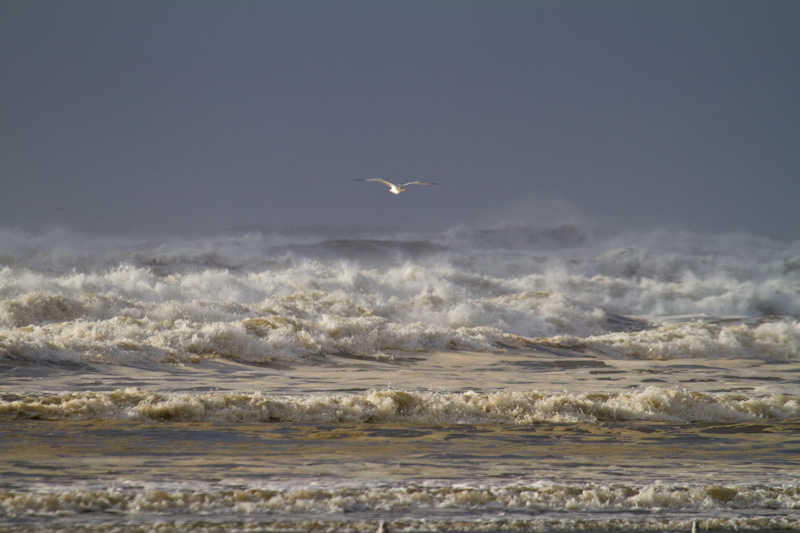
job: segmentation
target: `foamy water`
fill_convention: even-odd
[[[354,423],[441,425],[450,424],[530,424],[546,422],[565,422],[652,421],[685,423],[694,422],[751,422],[755,420],[791,420],[800,417],[800,396],[783,394],[755,397],[739,394],[708,394],[650,387],[638,391],[613,394],[578,394],[532,391],[522,392],[499,391],[488,393],[445,393],[372,390],[362,394],[337,394],[293,397],[235,393],[155,393],[136,388],[108,392],[65,393],[47,396],[27,396],[0,403],[0,417],[58,420],[90,420],[96,418],[116,420],[169,420],[183,422],[239,423],[290,422],[323,424]]]
[[[39,234],[0,230],[0,420],[5,452],[0,462],[0,527],[11,530],[85,527],[96,531],[136,529],[373,531],[380,519],[399,531],[602,530],[681,530],[697,519],[717,530],[800,529],[800,455],[796,454],[800,421],[800,244],[739,235],[707,236],[663,232],[619,234],[569,226],[550,228],[509,225],[423,234],[293,231],[187,236],[89,235],[60,230]]]

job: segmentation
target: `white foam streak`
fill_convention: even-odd
[[[75,515],[93,513],[134,516],[143,514],[235,516],[285,514],[335,514],[379,509],[384,513],[439,510],[477,510],[537,513],[553,512],[670,511],[695,512],[746,509],[752,514],[756,510],[791,510],[796,506],[797,488],[777,486],[666,484],[637,485],[621,483],[613,484],[586,483],[582,484],[536,483],[536,484],[440,486],[430,485],[359,487],[306,487],[302,488],[221,486],[201,490],[185,488],[150,488],[125,485],[107,488],[66,488],[38,487],[32,492],[6,492],[0,495],[0,508],[7,517]]]
[[[630,420],[685,423],[692,422],[708,422],[725,423],[791,419],[800,416],[800,397],[787,395],[752,396],[737,394],[708,394],[650,386],[640,391],[614,394],[593,393],[579,394],[533,391],[524,392],[502,391],[487,393],[422,392],[389,390],[374,390],[361,394],[337,394],[306,396],[279,396],[238,393],[156,393],[133,388],[104,393],[98,392],[72,393],[48,396],[29,395],[18,399],[0,401],[0,416],[12,418],[162,420],[189,422],[259,423],[280,421],[285,422],[338,424],[343,423],[393,424],[397,423],[430,424],[513,424],[599,422]]]

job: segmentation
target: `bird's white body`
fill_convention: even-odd
[[[400,194],[408,189],[404,188],[409,185],[437,185],[433,182],[419,181],[415,181],[409,182],[402,184],[395,184],[380,178],[370,178],[368,179],[355,179],[358,181],[373,181],[382,183],[390,187],[390,192],[394,194]]]

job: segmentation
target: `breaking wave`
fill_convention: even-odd
[[[701,357],[793,360],[800,352],[800,245],[745,237],[599,235],[571,226],[546,230],[520,226],[503,226],[490,230],[459,230],[421,237],[329,239],[309,234],[254,233],[208,237],[139,238],[118,236],[88,236],[61,231],[37,236],[7,231],[0,234],[0,356],[13,359],[74,362],[195,361],[203,357],[224,357],[246,362],[295,361],[309,355],[335,353],[381,357],[389,350],[421,351],[439,349],[495,351],[532,342],[590,348],[610,356],[649,358]]]

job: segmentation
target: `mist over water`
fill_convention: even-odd
[[[600,231],[578,223],[553,226],[505,223],[428,232],[341,230],[259,230],[189,235],[0,231],[0,410],[7,455],[0,463],[0,526],[11,531],[82,524],[90,530],[126,530],[157,523],[161,529],[288,530],[371,531],[380,518],[399,531],[685,530],[694,518],[717,530],[797,529],[800,462],[794,452],[800,426],[800,242],[774,240],[742,234],[709,235],[664,231]],[[57,452],[48,434],[62,442]]]

